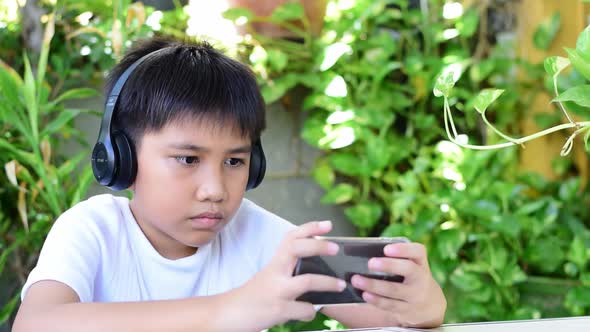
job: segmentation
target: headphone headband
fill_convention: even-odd
[[[135,69],[142,63],[148,59],[164,52],[172,47],[166,47],[168,48],[159,49],[146,55],[145,55],[128,67],[118,79],[109,93],[105,103],[105,110],[101,124],[98,141],[103,141],[110,140],[111,126],[113,114],[118,101],[118,98],[126,82]]]

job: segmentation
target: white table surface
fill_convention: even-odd
[[[490,332],[494,331],[511,332],[575,332],[590,332],[590,316],[584,316],[582,317],[574,317],[546,319],[530,320],[508,321],[489,322],[456,324],[446,324],[440,327],[433,329],[426,329],[404,328],[395,327],[340,330],[341,331],[376,332],[396,332],[417,331],[440,332]]]

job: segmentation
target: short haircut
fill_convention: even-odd
[[[211,121],[217,125],[231,125],[244,137],[249,137],[253,143],[258,140],[265,125],[265,104],[253,73],[247,66],[221,53],[206,42],[186,42],[164,37],[156,37],[137,42],[112,70],[107,79],[105,90],[107,95],[123,72],[136,61],[145,55],[163,48],[170,48],[170,51],[163,51],[147,59],[138,66],[127,80],[119,96],[118,105],[113,118],[113,130],[123,131],[138,148],[144,134],[148,132],[157,132],[167,125],[193,119]]]

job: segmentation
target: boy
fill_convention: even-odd
[[[342,280],[320,275],[291,276],[298,257],[335,254],[338,249],[335,244],[312,238],[331,231],[331,222],[312,222],[296,227],[242,197],[245,191],[256,186],[264,175],[264,158],[259,139],[265,125],[264,104],[253,75],[245,66],[223,55],[205,43],[189,44],[166,39],[152,39],[135,46],[111,72],[107,85],[108,97],[99,140],[93,152],[93,168],[100,183],[115,189],[131,188],[133,200],[109,195],[94,196],[66,211],[55,223],[44,244],[38,263],[23,288],[22,300],[13,331],[259,331],[290,320],[311,320],[316,315],[313,305],[294,300],[307,291],[341,291],[346,286]],[[321,311],[351,327],[400,325],[430,327],[442,324],[446,305],[441,289],[431,276],[424,247],[418,244],[395,244],[385,248],[386,258],[371,260],[370,269],[406,276],[403,284],[353,277],[352,284],[363,291],[367,305],[326,307]]]

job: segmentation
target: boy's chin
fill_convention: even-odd
[[[184,238],[183,244],[196,249],[202,246],[208,245],[210,243],[216,238],[217,234],[217,232],[207,232],[207,234],[199,234],[199,236],[195,236],[188,239]]]

